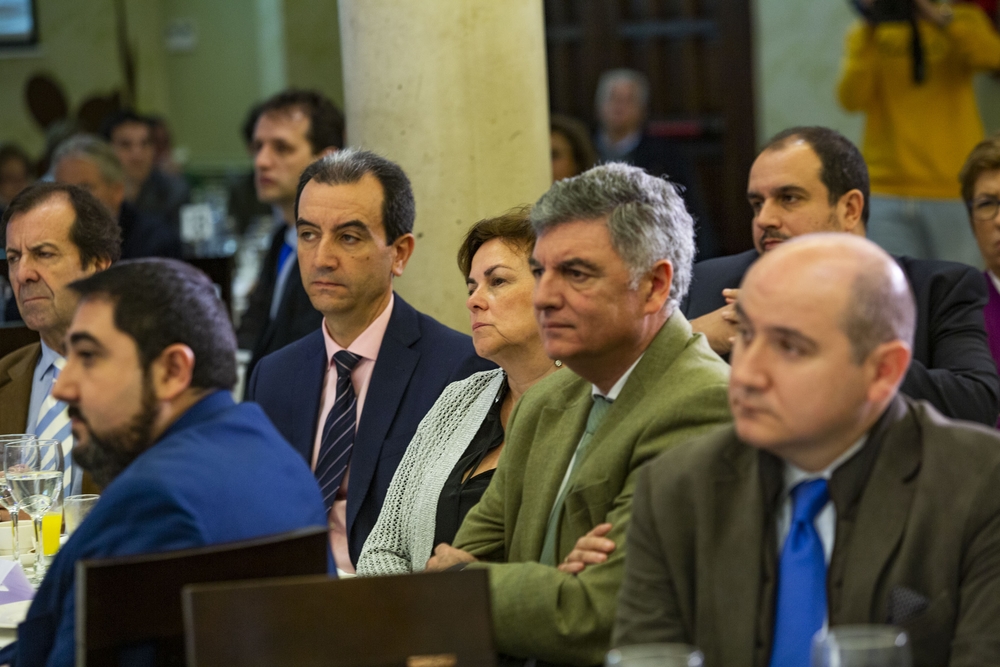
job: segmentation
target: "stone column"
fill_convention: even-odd
[[[459,242],[472,223],[518,205],[532,203],[551,185],[545,43],[541,0],[444,0],[405,2],[397,0],[339,0],[348,144],[373,150],[399,163],[411,178],[416,196],[416,251],[396,289],[414,307],[465,333],[469,330],[465,285],[455,260]]]

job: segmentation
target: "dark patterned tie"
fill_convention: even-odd
[[[340,487],[350,461],[350,455],[355,436],[356,414],[357,400],[351,379],[351,372],[362,357],[345,350],[334,353],[333,359],[337,367],[336,399],[326,418],[315,473],[328,513]]]

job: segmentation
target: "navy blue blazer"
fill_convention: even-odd
[[[346,514],[350,559],[356,564],[365,541],[376,522],[394,473],[418,425],[447,385],[480,371],[495,368],[494,364],[477,356],[469,336],[457,332],[416,310],[396,294],[393,308],[372,374],[351,457]],[[252,373],[246,392],[246,400],[258,402],[281,433],[306,460],[311,463],[326,367],[328,363],[322,329],[263,358]]]
[[[981,273],[967,265],[944,261],[894,257],[906,276],[916,300],[917,320],[911,365],[899,391],[912,398],[926,400],[946,416],[994,426],[1000,413],[1000,380],[988,346],[983,311],[988,299],[986,284]],[[745,273],[758,257],[756,249],[739,254],[700,262],[695,265],[690,290],[681,307],[683,313],[691,320],[725,306],[722,289],[739,287]]]
[[[0,651],[0,665],[12,660],[15,667],[72,666],[75,662],[75,564],[77,560],[160,552],[250,539],[306,527],[326,526],[327,518],[320,491],[311,472],[275,429],[257,405],[235,405],[228,391],[217,391],[203,398],[180,417],[151,448],[142,454],[106,487],[94,509],[57,554],[19,630],[17,642]]]

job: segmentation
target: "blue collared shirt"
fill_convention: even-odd
[[[50,393],[54,382],[54,363],[63,357],[41,340],[41,354],[34,371],[25,432],[37,435],[36,429],[42,404]],[[82,494],[82,471],[77,467],[72,466],[72,454],[65,456],[65,468],[71,471],[71,481],[68,488],[64,489],[62,496]]]

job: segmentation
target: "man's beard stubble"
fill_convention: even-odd
[[[143,383],[140,409],[127,424],[112,432],[99,436],[91,429],[89,424],[76,406],[70,406],[68,410],[71,417],[76,417],[84,423],[89,437],[87,442],[78,442],[72,451],[73,461],[86,471],[90,472],[96,484],[103,490],[112,481],[140,455],[152,445],[152,430],[157,415],[156,402],[151,380],[146,376]]]

